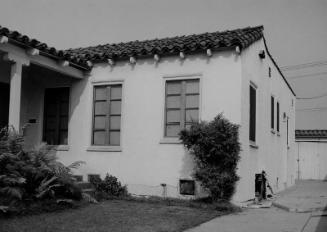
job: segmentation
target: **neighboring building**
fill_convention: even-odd
[[[298,159],[297,157],[298,165],[298,172],[297,179],[306,179],[327,180],[327,130],[296,130],[295,134],[296,138],[296,143],[298,151]]]
[[[0,111],[2,124],[10,124],[18,128],[24,127],[27,148],[31,148],[45,142],[51,145],[57,145],[57,154],[64,163],[80,160],[87,162],[75,173],[87,180],[88,175],[104,175],[108,172],[118,177],[128,188],[131,193],[142,195],[162,195],[163,190],[162,183],[167,185],[166,195],[172,197],[189,197],[193,189],[192,175],[193,165],[192,156],[186,151],[178,138],[178,133],[181,128],[188,128],[194,120],[211,120],[221,112],[231,121],[240,125],[241,158],[238,169],[240,177],[234,199],[239,201],[246,200],[254,197],[255,174],[265,170],[268,175],[268,179],[275,192],[293,184],[296,173],[296,159],[294,131],[295,123],[295,95],[267,49],[263,34],[263,26],[235,30],[169,38],[124,43],[58,51],[45,44],[0,27],[0,49],[3,59],[0,60],[0,81],[6,83],[1,86],[9,102],[8,111]],[[195,184],[195,196],[201,196],[201,189]]]
[[[298,158],[298,170],[297,179],[327,179],[327,142],[326,144],[327,116],[327,61],[320,61],[303,64],[293,65],[284,67],[283,70],[287,75],[289,81],[297,94],[296,115],[296,143]]]

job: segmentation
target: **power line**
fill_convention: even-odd
[[[327,97],[327,93],[324,93],[324,94],[312,97],[298,97],[295,99],[303,100],[318,99],[320,98]]]
[[[327,107],[321,107],[319,108],[310,108],[296,109],[296,111],[323,111],[327,110]]]
[[[299,79],[307,77],[318,76],[323,75],[327,75],[327,72],[321,72],[320,73],[316,73],[308,74],[300,75],[290,76],[286,78],[288,79]]]
[[[306,63],[295,65],[293,65],[283,66],[279,68],[283,71],[285,71],[294,70],[306,68],[312,67],[319,66],[327,65],[327,61],[318,61],[314,62]]]

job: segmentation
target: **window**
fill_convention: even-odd
[[[120,84],[116,84],[118,85],[94,86],[93,119],[92,145],[108,145],[119,146],[120,144],[121,115],[122,86],[121,84]]]
[[[250,98],[249,100],[250,104],[249,109],[250,113],[249,118],[249,140],[255,142],[256,140],[256,88],[252,85],[250,85],[250,95],[249,93]]]
[[[286,138],[287,136],[287,147],[289,147],[289,118],[288,116],[286,121],[287,123],[287,128],[286,129],[287,133]]]
[[[276,120],[277,120],[276,125],[277,123],[276,128],[278,133],[280,130],[280,106],[278,100],[277,102],[276,109],[277,113]]]
[[[268,76],[271,77],[271,67],[269,67],[268,70]]]
[[[177,137],[181,129],[188,128],[192,125],[193,122],[198,122],[199,118],[199,82],[198,78],[193,80],[182,80],[166,81],[166,93],[165,102],[166,100],[165,109],[165,137]]]
[[[275,97],[271,96],[271,129],[274,130],[274,98]]]
[[[43,140],[47,142],[47,144],[52,145],[68,145],[68,127],[69,105],[69,88],[54,88],[52,89],[46,89],[45,92],[44,115],[44,127]]]

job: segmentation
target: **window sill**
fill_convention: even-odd
[[[250,141],[249,145],[251,148],[258,149],[259,147],[255,142],[251,141]]]
[[[276,134],[276,131],[273,129],[271,129],[271,133],[274,134]]]
[[[280,132],[277,131],[277,136],[281,137],[280,136]]]
[[[59,151],[69,151],[69,145],[46,145],[47,148],[52,150]]]
[[[104,152],[121,152],[122,150],[123,149],[119,146],[91,146],[87,148],[87,151]]]
[[[160,144],[182,144],[182,141],[177,137],[165,137],[160,140]]]

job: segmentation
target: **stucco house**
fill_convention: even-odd
[[[240,125],[239,139],[242,145],[241,158],[237,172],[241,178],[237,185],[234,200],[241,201],[253,198],[255,190],[255,174],[264,170],[274,191],[279,191],[293,184],[296,176],[296,156],[294,148],[295,104],[295,95],[268,50],[263,33],[263,27],[259,26],[227,31],[160,39],[94,46],[61,51],[14,31],[0,26],[0,102],[1,106],[0,124],[4,125],[11,124],[25,134],[27,150],[46,142],[49,145],[56,145],[57,154],[65,164],[81,159],[87,163],[75,173],[85,181],[92,175],[104,176],[107,172],[118,177],[123,184],[127,184],[129,192],[140,195],[165,195],[171,197],[201,196],[201,190],[198,183],[193,182],[192,173],[193,164],[192,157],[184,148],[177,135],[180,129],[189,127],[193,120],[211,120],[221,111],[231,121]]]

